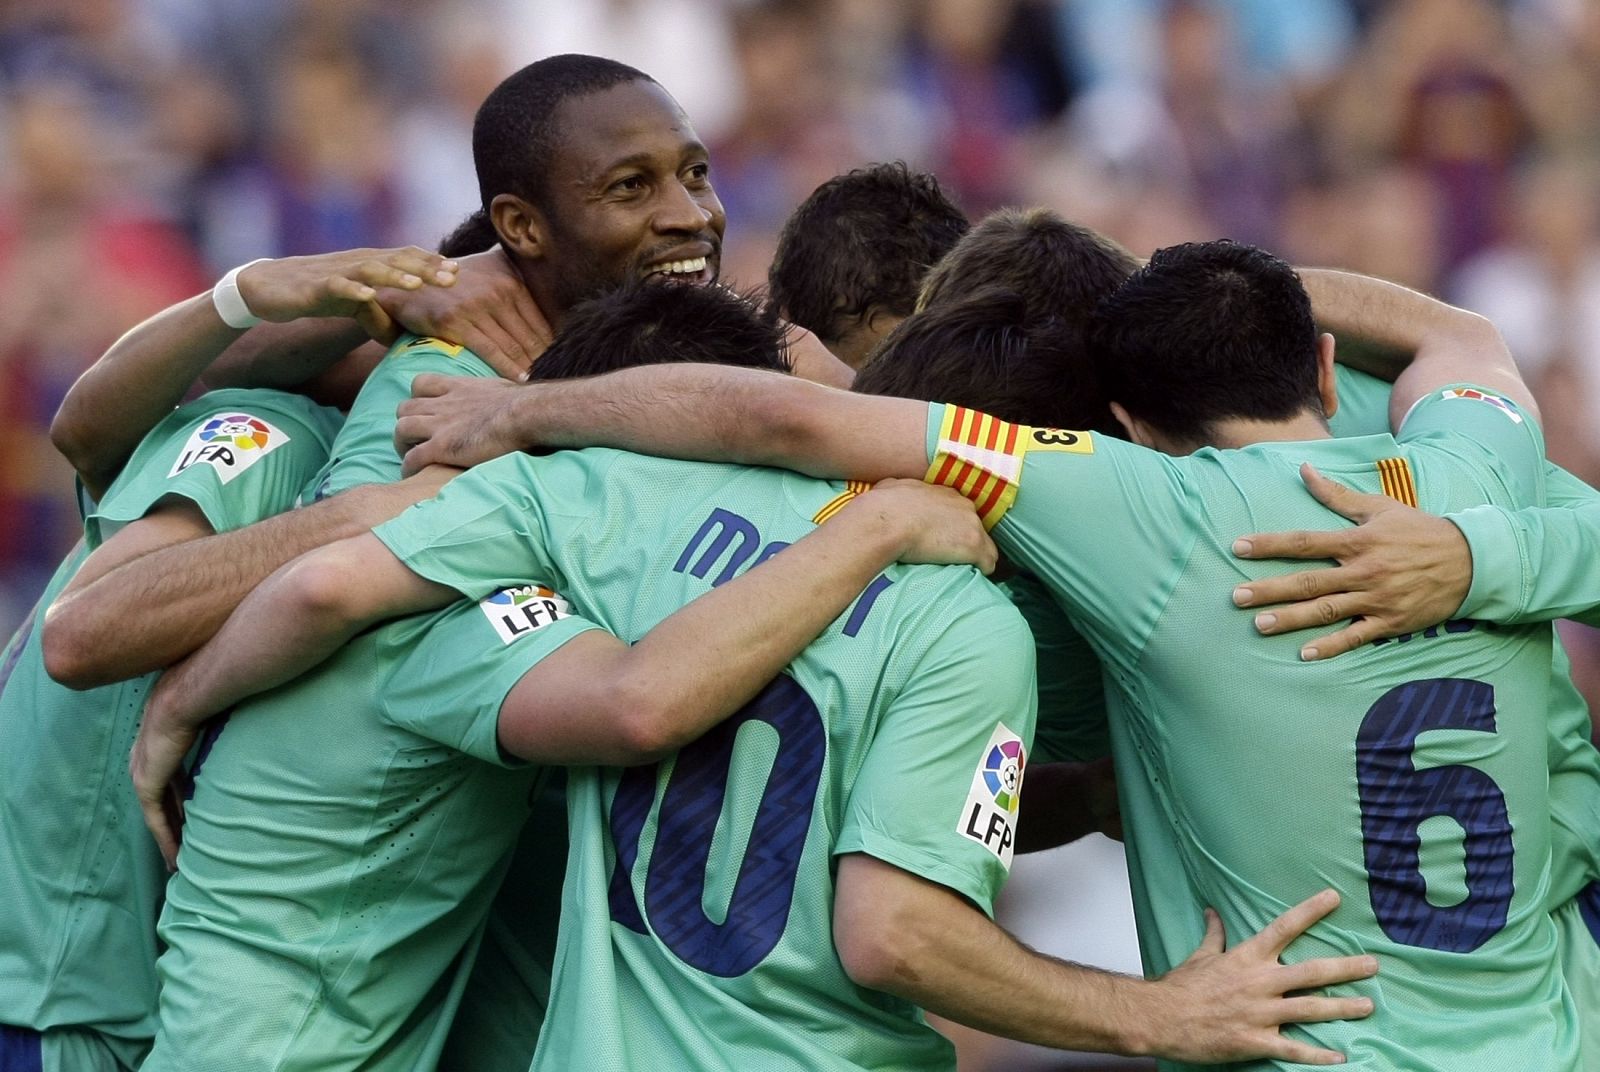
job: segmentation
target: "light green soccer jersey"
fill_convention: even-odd
[[[1600,599],[1594,584],[1595,541],[1600,531],[1600,493],[1559,467],[1547,461],[1545,465],[1546,509],[1483,504],[1470,506],[1447,514],[1468,540],[1475,564],[1472,586],[1458,614],[1506,623],[1538,622],[1596,611],[1591,601]],[[1550,798],[1553,827],[1551,905],[1566,905],[1584,887],[1600,878],[1600,751],[1594,747],[1588,705],[1572,680],[1569,658],[1558,635],[1554,644],[1550,712]],[[1382,433],[1388,429],[1389,384],[1339,366],[1339,409],[1330,423],[1335,434],[1343,436]],[[1594,1004],[1592,1016],[1600,1022],[1600,1004]]]
[[[471,351],[436,338],[402,335],[373,370],[355,400],[326,464],[306,489],[306,500],[319,500],[360,485],[395,482],[401,478],[401,458],[395,448],[393,438],[398,404],[411,398],[411,382],[423,373],[494,378],[496,373]]]
[[[1032,647],[1023,621],[994,588],[971,568],[894,567],[879,576],[832,626],[746,707],[677,755],[647,768],[569,770],[570,855],[553,995],[534,1066],[539,1069],[764,1069],[951,1068],[954,1052],[908,1004],[858,987],[844,973],[832,940],[833,857],[862,851],[955,890],[987,913],[1008,866],[1022,769],[1034,719]],[[590,450],[536,459],[517,454],[478,467],[375,533],[414,571],[478,599],[528,568],[617,636],[634,641],[673,611],[807,533],[821,513],[851,491],[793,474]]]
[[[471,980],[460,1005],[460,1028],[453,1033],[448,1050],[450,1065],[488,1072],[524,1072],[544,1005],[556,933],[560,872],[565,856],[565,807],[559,795],[544,792],[534,803],[529,834],[514,856],[508,882],[531,873],[549,888],[544,911],[525,910],[514,914],[495,908]],[[307,498],[321,499],[363,484],[392,482],[401,478],[401,459],[393,445],[397,405],[410,398],[412,381],[422,373],[493,378],[497,373],[471,351],[436,338],[402,335],[371,374],[355,402],[326,467],[307,490]]]
[[[1345,1053],[1354,1067],[1462,1072],[1503,1067],[1572,1068],[1578,1051],[1572,1006],[1557,970],[1549,900],[1550,815],[1546,797],[1551,646],[1549,627],[1497,628],[1462,621],[1315,664],[1298,661],[1299,637],[1257,637],[1247,616],[1229,618],[1223,598],[1238,583],[1293,566],[1234,559],[1230,544],[1242,532],[1328,527],[1342,522],[1305,495],[1297,470],[1302,461],[1363,490],[1385,490],[1437,512],[1477,502],[1542,502],[1542,441],[1535,426],[1509,403],[1469,387],[1435,392],[1412,413],[1403,435],[1255,446],[1176,459],[1090,434],[1021,428],[950,406],[930,411],[930,477],[968,492],[990,520],[1010,506],[992,532],[1005,555],[1043,580],[1102,657],[1111,689],[1108,699],[1146,969],[1163,972],[1189,955],[1201,939],[1201,906],[1215,905],[1232,935],[1256,932],[1282,910],[1327,885],[1345,894],[1340,908],[1291,949],[1292,958],[1376,952],[1383,972],[1363,987],[1378,1003],[1371,1020],[1296,1028],[1307,1038]]]
[[[42,1030],[73,1027],[98,1035],[105,1047],[99,1067],[136,1067],[155,1031],[155,921],[166,874],[126,778],[127,758],[152,676],[78,693],[48,679],[38,635],[39,616],[75,574],[92,547],[163,502],[181,500],[196,505],[217,532],[237,528],[293,506],[298,490],[324,461],[339,415],[296,396],[269,391],[216,391],[171,413],[144,439],[86,524],[86,543],[64,562],[0,664],[0,718],[6,744],[0,755],[0,904],[0,1022]]]
[[[194,772],[178,872],[170,884],[159,933],[170,948],[161,959],[161,1028],[145,1071],[230,1069],[242,1072],[433,1068],[491,901],[538,784],[538,770],[504,760],[495,738],[499,704],[529,665],[593,625],[553,610],[540,620],[532,613],[561,605],[553,594],[522,586],[484,600],[393,623],[358,637],[327,662],[290,684],[251,699],[214,727]],[[521,624],[504,622],[516,610]]]

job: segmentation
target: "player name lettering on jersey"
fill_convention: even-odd
[[[766,541],[754,523],[733,511],[718,507],[713,509],[691,537],[673,566],[673,572],[686,573],[697,578],[707,578],[720,563],[721,568],[709,582],[714,588],[731,580],[744,569],[754,567],[788,546],[788,541]],[[894,581],[881,573],[867,587],[853,605],[845,620],[843,635],[851,637],[857,636],[878,598]],[[848,487],[845,493],[824,506],[816,516],[833,516],[853,494]]]
[[[1022,782],[1026,760],[1024,746],[1021,737],[1002,723],[998,723],[987,744],[977,765],[957,829],[959,834],[984,846],[1009,870],[1012,861]]]
[[[207,419],[192,433],[168,474],[170,480],[196,465],[205,464],[214,468],[222,484],[227,484],[260,461],[264,457],[289,441],[289,436],[277,427],[257,417],[243,413],[219,413]]]
[[[504,644],[508,645],[570,615],[570,605],[562,596],[543,586],[531,585],[503,590],[482,601],[479,606]]]

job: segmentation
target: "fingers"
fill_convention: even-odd
[[[1367,609],[1364,594],[1341,592],[1335,595],[1327,595],[1309,602],[1294,604],[1258,613],[1253,620],[1255,626],[1262,635],[1277,635],[1302,629],[1325,627],[1354,618]]]
[[[360,304],[355,311],[355,318],[357,322],[370,338],[386,346],[392,345],[401,333],[400,328],[377,301],[367,301]]]
[[[1379,969],[1377,958],[1369,954],[1335,958],[1318,958],[1283,967],[1280,984],[1285,992],[1317,989],[1333,985],[1364,980],[1377,974]],[[1348,1018],[1343,1015],[1317,1016],[1286,1016],[1286,1021]],[[1365,1002],[1365,1009],[1358,1015],[1366,1015],[1372,1003],[1366,998],[1349,999],[1315,999]]]
[[[1240,584],[1232,591],[1232,601],[1238,607],[1269,606],[1274,604],[1303,602],[1332,594],[1349,592],[1359,579],[1349,567],[1331,567],[1324,569],[1304,570],[1272,577],[1257,579]],[[1301,625],[1330,624],[1343,618],[1336,617],[1326,621],[1308,621]]]
[[[1385,496],[1361,493],[1322,475],[1309,463],[1303,463],[1300,470],[1303,481],[1314,498],[1330,509],[1353,521],[1363,522],[1395,501]]]
[[[1214,909],[1208,907],[1204,910],[1205,928],[1205,934],[1198,951],[1213,953],[1221,953],[1225,947],[1225,931],[1220,916]]]
[[[1349,530],[1316,531],[1299,530],[1284,532],[1251,534],[1235,540],[1231,548],[1236,557],[1248,559],[1325,559],[1338,560],[1349,554],[1351,549]]]
[[[526,346],[513,332],[507,330],[493,314],[473,317],[462,322],[457,332],[461,337],[459,341],[488,364],[503,378],[521,383],[533,359]]]
[[[1270,1047],[1269,1057],[1291,1063],[1315,1065],[1334,1065],[1346,1063],[1344,1056],[1338,1052],[1317,1047],[1280,1035],[1276,1044]]]
[[[1257,935],[1239,944],[1262,946],[1274,960],[1281,954],[1288,944],[1338,907],[1340,900],[1339,895],[1334,889],[1325,889],[1288,909],[1273,920]]]
[[[414,378],[412,382],[412,398],[436,397],[443,395],[447,392],[453,378],[437,373],[423,373]],[[402,403],[402,411],[406,404]]]
[[[1353,622],[1345,628],[1304,645],[1300,652],[1300,659],[1307,662],[1329,659],[1358,649],[1383,636],[1399,635],[1399,631],[1384,625],[1374,618],[1366,617]]]

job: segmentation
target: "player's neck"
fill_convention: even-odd
[[[1332,438],[1325,418],[1309,410],[1305,410],[1293,417],[1277,421],[1266,421],[1244,418],[1225,419],[1212,425],[1211,445],[1223,449],[1232,449],[1263,442],[1299,442]]]

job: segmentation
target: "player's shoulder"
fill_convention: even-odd
[[[279,425],[290,435],[297,431],[309,434],[325,444],[336,435],[343,422],[343,415],[336,409],[320,405],[303,395],[267,388],[225,388],[209,392],[175,410],[172,416],[175,423],[205,426],[213,422],[250,424],[252,438],[270,437],[270,426]]]
[[[408,333],[401,336],[390,346],[376,370],[392,372],[443,371],[451,374],[490,377],[497,375],[475,352],[464,346],[433,336],[422,336]]]
[[[885,571],[900,619],[930,641],[995,651],[1022,647],[1032,651],[1032,636],[1025,617],[1008,595],[972,566],[894,565]]]

